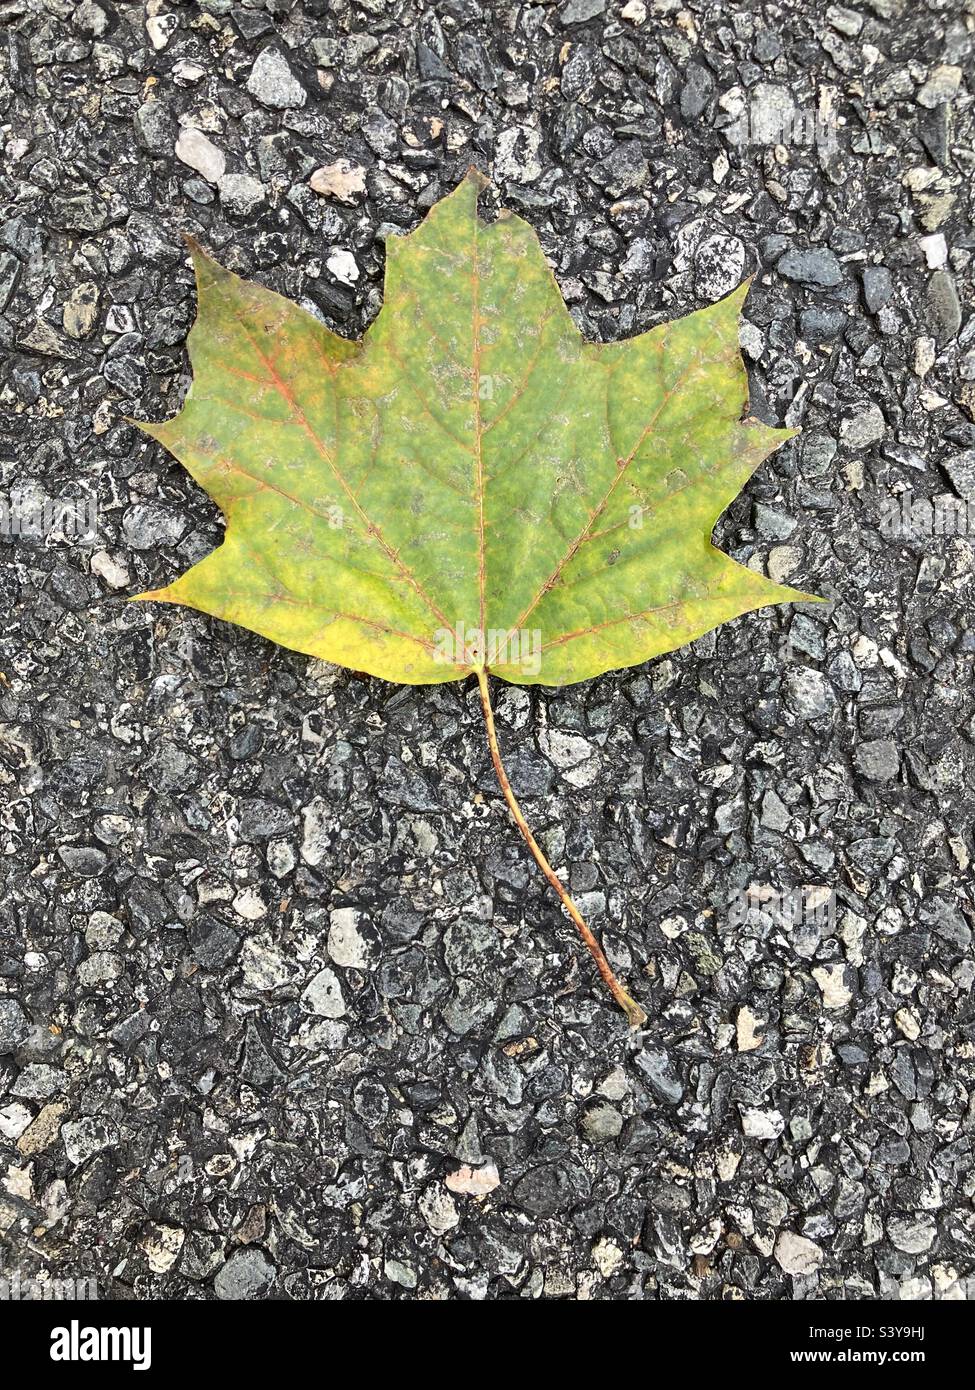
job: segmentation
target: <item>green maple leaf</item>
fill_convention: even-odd
[[[604,977],[633,1024],[645,1017],[616,980],[598,945],[531,835],[503,772],[488,697],[488,673],[519,684],[567,685],[677,649],[727,619],[769,604],[810,599],[730,560],[710,543],[713,524],[760,462],[794,433],[745,418],[747,381],[736,338],[746,284],[718,304],[619,343],[587,344],[574,325],[531,227],[509,213],[486,225],[476,209],[484,179],[473,170],[410,236],[388,239],[384,307],[359,342],[349,342],[279,295],[232,275],[193,247],[200,311],[188,340],[194,379],[180,414],[165,423],[139,426],[173,453],[227,515],[225,540],[214,552],[169,585],[138,597],[190,605],[296,650],[395,682],[424,684],[478,677],[495,767],[507,800],[536,858],[584,936]]]

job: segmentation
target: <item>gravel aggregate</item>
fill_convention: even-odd
[[[150,0],[150,4],[9,0],[1,4],[0,497],[95,504],[94,536],[0,534],[0,1275],[97,1277],[104,1297],[148,1299],[967,1299],[975,1290],[972,819],[975,542],[967,527],[885,527],[891,505],[975,497],[975,317],[972,312],[975,8],[971,2],[598,0],[516,4],[509,0]],[[498,689],[498,736],[526,814],[651,1021],[632,1039],[507,819],[469,686],[397,688],[309,660],[188,610],[125,603],[200,559],[220,541],[221,515],[180,466],[127,422],[172,415],[190,382],[185,343],[196,303],[183,235],[355,338],[380,308],[385,241],[409,229],[474,163],[494,179],[484,207],[510,206],[535,226],[577,324],[592,340],[615,341],[710,302],[753,275],[741,330],[754,416],[803,431],[765,463],[720,521],[715,539],[733,557],[831,602],[753,613],[652,664],[563,690]],[[832,914],[783,911],[805,884],[831,892]]]

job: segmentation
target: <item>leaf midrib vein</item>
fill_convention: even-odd
[[[481,380],[480,303],[479,219],[475,196],[473,214],[472,257],[473,261],[472,284],[472,363],[473,367],[472,392],[475,432],[475,482],[477,503],[479,629],[484,643],[486,626],[486,545],[485,518],[485,488],[483,458],[483,423],[480,398]],[[481,661],[487,653],[481,652]]]

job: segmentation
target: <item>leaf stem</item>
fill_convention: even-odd
[[[640,1028],[647,1020],[647,1015],[623,987],[613,971],[600,945],[570,896],[546,858],[527,823],[509,782],[500,754],[495,728],[487,672],[482,668],[476,671],[491,757],[500,787],[513,817],[532,854],[546,878],[559,897],[568,914],[576,926],[595,962],[601,976],[617,1003],[626,1015],[631,1028]]]

